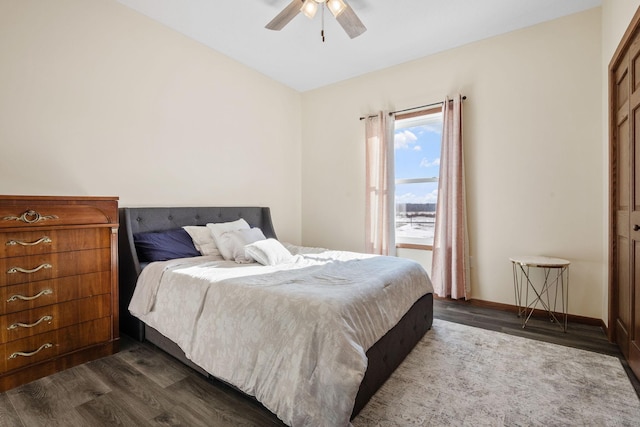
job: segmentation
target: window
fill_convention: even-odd
[[[431,249],[433,245],[438,183],[442,128],[442,113],[440,108],[396,116],[394,134],[395,198],[395,238],[397,247]]]

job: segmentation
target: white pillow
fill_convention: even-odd
[[[235,260],[238,263],[251,263],[255,261],[252,257],[245,256],[245,245],[261,240],[267,239],[259,228],[252,228],[250,229],[243,229],[226,232],[220,236],[220,249],[228,250],[232,255],[231,259]]]
[[[203,255],[213,255],[220,256],[220,253],[214,240],[209,229],[205,226],[183,226],[182,228],[189,234],[197,250]]]
[[[209,223],[205,225],[209,230],[218,249],[225,260],[230,260],[234,258],[231,251],[226,248],[221,246],[220,238],[223,233],[243,229],[250,229],[249,224],[243,219],[241,218],[237,220],[232,222],[218,223]]]
[[[291,261],[293,256],[278,240],[271,238],[258,241],[245,246],[245,254],[256,260],[258,262],[263,265],[275,265]]]

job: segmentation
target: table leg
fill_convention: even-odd
[[[514,287],[518,316],[523,318],[522,327],[524,328],[526,324],[536,309],[539,302],[548,313],[551,321],[557,323],[566,333],[568,322],[568,267],[554,268],[543,268],[544,281],[539,292],[535,287],[530,277],[529,265],[525,271],[523,264],[513,263],[514,277]],[[561,297],[562,321],[560,321],[556,315],[558,295],[557,295],[560,290]],[[529,304],[529,286],[535,295],[533,301]],[[523,305],[522,301],[522,286],[526,286],[524,297],[525,301]],[[556,276],[549,281],[552,269],[556,271]],[[554,303],[551,305],[550,294],[554,291]],[[566,287],[564,278],[565,272],[567,276]],[[526,285],[523,284],[526,279]]]
[[[518,266],[515,262],[512,262],[514,281],[514,287],[515,299],[517,310],[517,317],[521,317],[523,313],[522,298],[522,277],[518,278],[519,271]]]

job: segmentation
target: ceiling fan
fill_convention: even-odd
[[[292,0],[290,4],[283,9],[278,15],[265,26],[267,29],[279,31],[301,12],[309,18],[313,18],[320,7],[324,17],[324,5],[328,8],[348,35],[352,39],[360,35],[366,31],[366,28],[349,5],[343,0]],[[321,35],[324,42],[324,20]]]

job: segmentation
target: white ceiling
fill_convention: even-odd
[[[267,30],[263,27],[288,4],[291,0],[116,0],[292,88],[302,92],[479,40],[602,5],[599,0],[346,0],[368,30],[356,39],[350,39],[328,11],[325,15],[325,43],[320,39],[321,19],[319,12],[312,21],[300,14],[280,31]]]

